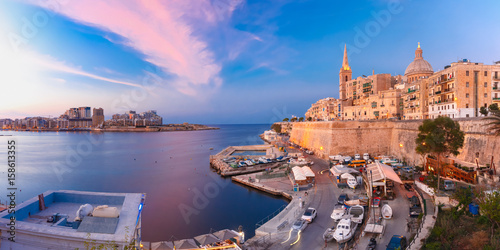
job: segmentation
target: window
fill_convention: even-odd
[[[466,93],[466,98],[469,98],[469,93]]]
[[[467,102],[466,107],[467,108],[469,108],[469,104]]]
[[[466,117],[469,117],[469,114],[466,114]]]
[[[487,107],[487,103],[485,103],[484,105],[485,109]]]
[[[487,98],[487,93],[486,94],[485,92],[484,97]]]
[[[466,87],[469,87],[469,82],[466,82]]]
[[[466,71],[466,76],[469,76],[469,71]]]
[[[487,85],[487,82],[484,82],[484,86],[486,89]]]
[[[452,109],[454,109],[454,104],[452,104]]]
[[[485,72],[484,70],[484,76],[487,76],[488,75],[486,70]]]
[[[439,112],[440,108],[438,105],[438,108],[437,106]]]

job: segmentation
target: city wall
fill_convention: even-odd
[[[373,156],[382,155],[393,155],[411,164],[422,165],[423,157],[415,153],[415,142],[418,132],[418,127],[422,124],[422,120],[402,121],[392,121],[386,120],[372,121],[340,121],[318,122],[294,122],[290,134],[290,141],[314,151],[316,155],[326,158],[330,155],[342,154],[349,155],[368,153]],[[497,172],[500,168],[500,137],[496,137],[487,131],[486,122],[478,118],[463,118],[457,120],[465,134],[464,146],[456,158],[468,162],[474,162],[478,159],[480,165],[489,164],[493,155]]]

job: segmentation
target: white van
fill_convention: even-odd
[[[367,161],[370,159],[369,154],[368,153],[364,153],[363,155],[363,159]]]
[[[360,160],[361,158],[360,154],[355,154],[354,159],[356,160]]]

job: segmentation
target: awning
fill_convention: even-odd
[[[301,167],[295,166],[297,167],[292,168],[292,171],[294,175],[294,179],[297,180],[306,180],[306,177],[303,172]]]
[[[221,240],[221,241],[225,241],[225,240],[237,237],[239,237],[239,234],[232,230],[224,229],[225,230],[218,231],[212,234],[215,236]]]
[[[403,184],[401,180],[397,174],[395,172],[392,167],[378,162],[370,164],[366,166],[366,171],[368,179],[368,180],[372,180],[374,182],[381,181],[379,180],[389,179],[393,181],[398,183]]]
[[[205,234],[203,235],[202,235],[194,237],[195,240],[197,241],[203,246],[211,244],[218,242],[220,242],[220,240],[212,234]]]
[[[173,242],[163,241],[161,242],[157,242],[151,243],[151,249],[154,250],[172,250],[174,249],[174,245]]]
[[[184,240],[174,241],[175,249],[198,249],[199,247],[194,240],[195,239],[182,239]]]
[[[312,171],[310,167],[306,166],[305,166],[301,168],[303,169],[302,170],[305,176],[308,177],[315,177],[315,175],[313,171]]]

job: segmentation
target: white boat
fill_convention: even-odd
[[[350,188],[355,189],[358,184],[357,180],[356,179],[352,174],[348,173],[344,173],[341,175],[341,179],[347,179],[347,184]]]
[[[346,209],[344,205],[336,205],[334,208],[333,213],[332,211],[331,217],[333,220],[338,221],[341,219],[342,219],[346,212]]]
[[[323,233],[323,238],[326,242],[330,242],[330,241],[335,238],[334,237],[335,228],[334,227],[332,228],[327,228],[324,234]]]
[[[354,223],[361,224],[363,220],[364,216],[364,210],[363,206],[357,205],[356,205],[349,208],[348,213],[349,216]]]
[[[247,161],[243,161],[247,164],[245,165],[251,166],[255,164],[250,160],[245,160]]]
[[[352,220],[348,218],[346,219],[341,219],[337,225],[337,226],[333,234],[333,238],[339,243],[343,243],[349,241],[353,236],[358,224],[353,222],[352,221]]]
[[[383,218],[386,219],[391,219],[393,214],[392,209],[388,204],[384,204],[382,207],[381,211],[382,215]]]

